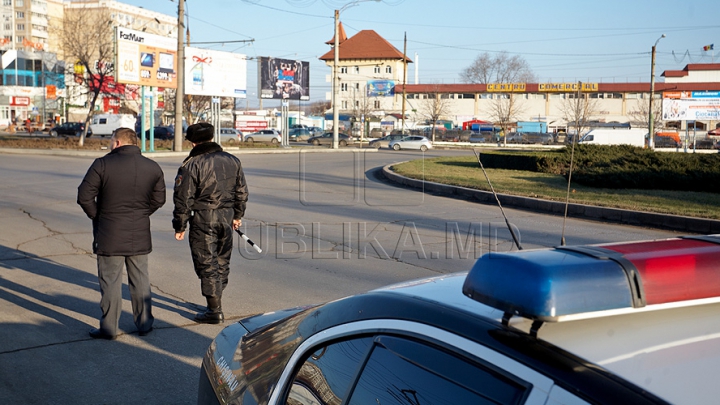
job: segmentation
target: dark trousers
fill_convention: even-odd
[[[190,221],[189,238],[192,259],[196,273],[201,282],[201,291],[203,296],[220,298],[228,282],[229,266],[233,243],[233,235],[232,222],[234,211],[231,207],[226,209],[196,211]]]
[[[152,314],[151,295],[151,289],[148,271],[148,255],[128,256],[107,256],[97,255],[99,284],[101,292],[100,306],[102,311],[102,316],[100,320],[100,331],[113,336],[117,334],[119,320],[122,310],[122,281],[123,267],[126,267],[128,275],[128,286],[130,291],[134,322],[139,331],[147,331],[152,327],[154,319]]]

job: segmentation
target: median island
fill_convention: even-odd
[[[624,145],[614,146],[576,145],[569,199],[571,203],[710,219],[720,219],[720,154],[701,154],[660,152]],[[496,193],[565,202],[568,187],[567,178],[570,165],[571,147],[556,150],[526,151],[493,150],[481,152],[481,159]],[[445,157],[416,160],[394,165],[391,170],[400,175],[415,179],[475,189],[490,191],[487,180],[472,152],[468,151],[468,157]]]

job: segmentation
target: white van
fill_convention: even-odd
[[[95,114],[92,118],[90,125],[90,130],[94,136],[111,136],[116,129],[123,127],[133,129],[135,128],[136,120],[135,116],[128,114]]]
[[[641,147],[645,147],[648,133],[647,129],[596,129],[590,131],[579,140],[579,142],[587,144],[614,145],[624,144]]]

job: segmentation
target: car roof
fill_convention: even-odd
[[[715,401],[714,384],[720,368],[720,303],[710,299],[700,305],[677,306],[668,304],[665,309],[651,310],[641,310],[614,315],[582,318],[560,322],[545,322],[537,332],[537,339],[592,363],[672,403],[692,402],[697,403],[710,403]],[[463,287],[469,273],[457,273],[438,277],[402,283],[376,290],[429,301],[498,323],[502,323],[504,311],[474,300],[463,294]],[[532,335],[533,320],[521,317],[513,317],[506,323],[511,327]],[[502,262],[503,257],[496,257],[495,262]],[[574,300],[591,299],[574,296]]]

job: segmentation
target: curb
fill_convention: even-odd
[[[707,219],[682,216],[585,205],[570,203],[568,207],[568,217],[590,220],[610,222],[661,229],[699,234],[720,234],[720,220]],[[382,174],[388,180],[407,187],[420,189],[424,192],[429,192],[458,198],[467,199],[494,205],[496,202],[492,192],[408,178],[394,173],[391,168],[396,163],[387,165],[382,168]],[[534,198],[502,194],[497,194],[499,201],[505,206],[532,211],[548,213],[563,216],[565,211],[565,203]]]

